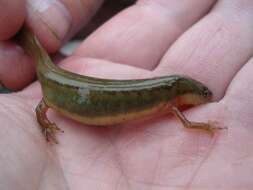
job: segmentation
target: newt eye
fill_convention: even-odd
[[[212,92],[206,87],[204,87],[203,90],[202,95],[206,98],[211,98],[212,94]]]

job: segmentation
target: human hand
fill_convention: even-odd
[[[187,188],[192,189],[249,189],[253,186],[251,176],[253,164],[251,159],[252,149],[252,89],[251,85],[252,79],[253,62],[251,58],[253,53],[253,29],[251,20],[253,16],[252,1],[223,0],[216,3],[214,8],[209,11],[214,1],[192,0],[190,1],[159,1],[162,5],[154,1],[142,1],[117,16],[91,35],[72,56],[63,61],[62,66],[69,70],[92,76],[112,78],[133,78],[176,73],[188,75],[203,82],[213,91],[215,102],[186,111],[187,118],[199,121],[216,120],[228,127],[228,131],[223,131],[212,138],[202,131],[192,131],[182,128],[175,119],[166,117],[144,123],[106,128],[88,127],[67,119],[54,112],[49,113],[50,119],[57,123],[66,133],[57,135],[60,145],[47,145],[39,130],[35,117],[34,109],[41,96],[38,83],[33,84],[20,93],[0,96],[1,129],[0,185],[1,189],[33,189],[37,188],[44,189],[173,189]]]

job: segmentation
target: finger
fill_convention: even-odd
[[[150,69],[154,68],[171,43],[175,41],[179,35],[200,18],[207,12],[215,1],[216,0],[192,0],[178,1],[174,0],[170,1],[162,0],[156,0],[150,1],[144,0],[140,0],[133,6],[116,16],[89,37],[74,54],[85,57],[92,57],[109,60],[114,62],[118,62],[143,68]]]
[[[222,102],[226,105],[230,105],[229,110],[231,114],[230,120],[235,120],[241,122],[241,124],[245,124],[250,121],[250,125],[246,125],[250,127],[251,127],[253,123],[252,117],[253,113],[253,85],[252,87],[253,81],[253,75],[252,77],[253,69],[253,56],[247,63],[237,74],[234,78],[229,86],[225,96]]]
[[[157,67],[156,72],[163,73],[180,73],[189,75],[202,81],[207,84],[214,93],[215,99],[219,99],[223,96],[226,89],[231,80],[238,70],[243,66],[253,53],[253,29],[252,25],[253,13],[253,1],[245,0],[241,1],[233,0],[224,0],[219,2],[209,14],[186,33],[171,47],[162,60],[160,65]]]
[[[25,18],[25,0],[4,0],[0,1],[0,40],[6,40],[10,38],[12,36],[19,30],[22,25]]]
[[[1,84],[10,89],[14,90],[18,90],[22,88],[23,86],[27,85],[33,80],[35,73],[34,64],[31,58],[27,56],[21,48],[15,44],[10,42],[0,42],[0,84]]]
[[[145,78],[155,76],[151,71],[148,71],[144,69],[138,68],[131,66],[120,64],[109,61],[97,59],[89,58],[85,58],[74,56],[72,56],[68,58],[61,62],[61,64],[66,70],[83,75],[97,77],[101,78],[116,79],[132,79]]]
[[[62,43],[73,35],[80,28],[86,24],[89,20],[95,13],[103,2],[103,0],[27,0],[27,8],[28,14],[27,23],[32,27],[34,31],[38,36],[44,47],[50,52],[55,52],[59,48]]]

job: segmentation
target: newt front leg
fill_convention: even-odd
[[[58,127],[57,127],[55,123],[50,122],[48,118],[47,117],[46,112],[47,112],[49,108],[46,104],[44,100],[42,99],[36,108],[36,115],[38,123],[39,123],[43,133],[46,138],[47,141],[49,142],[51,140],[58,144],[58,142],[55,136],[56,131],[64,132]]]
[[[228,129],[225,127],[221,127],[216,124],[218,123],[212,122],[205,123],[201,122],[193,122],[188,120],[180,111],[177,107],[173,106],[172,105],[172,109],[171,107],[173,113],[181,122],[185,128],[198,129],[202,129],[212,132],[215,130]]]

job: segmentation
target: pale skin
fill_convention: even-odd
[[[0,44],[0,80],[9,88],[18,89],[27,86],[23,91],[9,95],[0,95],[0,189],[38,189],[42,190],[55,189],[69,189],[74,190],[85,189],[120,190],[150,189],[154,190],[175,189],[251,189],[253,185],[252,177],[253,165],[253,118],[253,86],[253,58],[253,4],[252,0],[182,0],[143,0],[112,19],[89,37],[73,55],[62,61],[62,66],[66,69],[86,75],[111,78],[134,78],[165,74],[186,74],[206,84],[213,92],[215,102],[191,109],[183,113],[192,120],[203,121],[214,120],[229,128],[212,136],[202,131],[195,131],[184,129],[175,117],[165,117],[141,123],[104,128],[92,128],[67,119],[52,111],[48,112],[50,119],[59,125],[65,132],[56,134],[60,145],[47,144],[36,121],[34,109],[41,98],[39,82],[31,83],[34,75],[34,67],[30,58],[8,41],[18,30],[24,18],[24,8],[14,3],[2,11],[11,14],[13,9],[19,11],[13,11],[13,25],[6,21],[0,22],[0,31],[1,39],[7,39]],[[83,1],[90,9],[81,10],[80,1],[64,0],[67,10],[71,10],[72,22],[71,29],[58,30],[59,36],[72,36],[68,33],[64,35],[62,31],[76,31],[78,26],[86,22],[99,6],[101,1],[90,0]],[[35,22],[32,18],[29,23],[38,31],[44,30],[39,37],[49,52],[57,51],[63,38],[55,39],[50,30],[45,29],[45,22]],[[53,15],[50,20],[51,28],[58,28],[59,19]],[[36,18],[34,11],[29,17]],[[51,9],[52,14],[58,9]],[[67,19],[67,16],[60,18]]]

